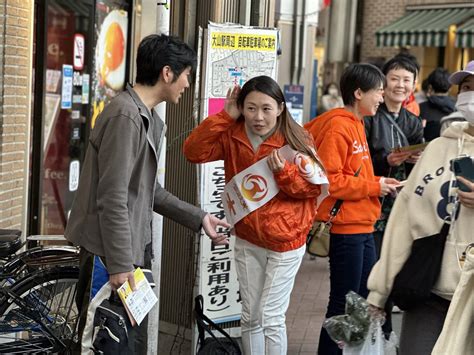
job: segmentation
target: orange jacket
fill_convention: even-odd
[[[330,185],[330,196],[323,201],[318,210],[317,220],[327,221],[329,217],[329,212],[338,198],[344,200],[342,206],[333,223],[331,231],[338,234],[370,233],[374,230],[373,226],[380,214],[380,203],[378,197],[380,192],[379,177],[375,177],[366,138],[363,120],[360,120],[350,112],[343,108],[339,108],[328,111],[305,125],[306,129],[313,135],[318,153],[326,169]],[[356,172],[361,167],[358,177],[354,176]]]
[[[415,100],[414,94],[412,93],[407,100],[403,103],[403,107],[407,110],[414,114],[416,116],[420,116],[420,107],[418,103]]]
[[[304,245],[306,237],[316,213],[316,199],[320,192],[320,185],[311,184],[298,174],[297,166],[286,162],[282,171],[273,175],[280,189],[277,195],[263,206],[246,216],[235,225],[236,235],[258,246],[279,252],[294,250]],[[276,132],[262,143],[255,153],[246,133],[243,120],[234,120],[225,111],[221,112],[206,119],[194,130],[184,143],[184,153],[187,159],[194,163],[202,163],[219,160],[224,160],[225,175],[226,183],[232,179],[235,175],[267,156],[274,150],[287,144],[282,134]]]

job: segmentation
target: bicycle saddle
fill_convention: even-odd
[[[21,237],[21,230],[0,229],[0,258],[4,258],[14,253],[21,248],[22,244]]]

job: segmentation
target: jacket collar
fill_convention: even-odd
[[[245,125],[244,121],[239,119],[236,125],[236,129],[233,130],[232,134],[232,138],[239,141],[249,147],[253,151],[252,145],[248,137],[245,129]],[[273,134],[260,144],[263,145],[272,146],[276,148],[279,148],[283,146],[285,142],[284,136],[279,132],[274,132]]]
[[[139,110],[141,116],[147,118],[151,122],[152,114],[150,111],[143,102],[133,88],[129,83],[127,83],[126,88],[126,90],[132,98]]]

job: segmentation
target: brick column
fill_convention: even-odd
[[[0,0],[0,228],[16,228],[25,229],[27,195],[28,159],[31,96],[32,54],[32,24],[33,0]]]

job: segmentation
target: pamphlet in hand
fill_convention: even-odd
[[[127,281],[119,288],[116,290],[125,307],[130,318],[132,325],[136,323],[139,325],[158,300],[142,270],[138,267],[134,272],[134,276],[136,288],[136,291],[132,291],[129,282]]]
[[[394,152],[405,152],[414,151],[412,152],[420,151],[424,150],[429,143],[430,142],[426,142],[424,143],[423,143],[412,145],[394,148],[391,150]]]

